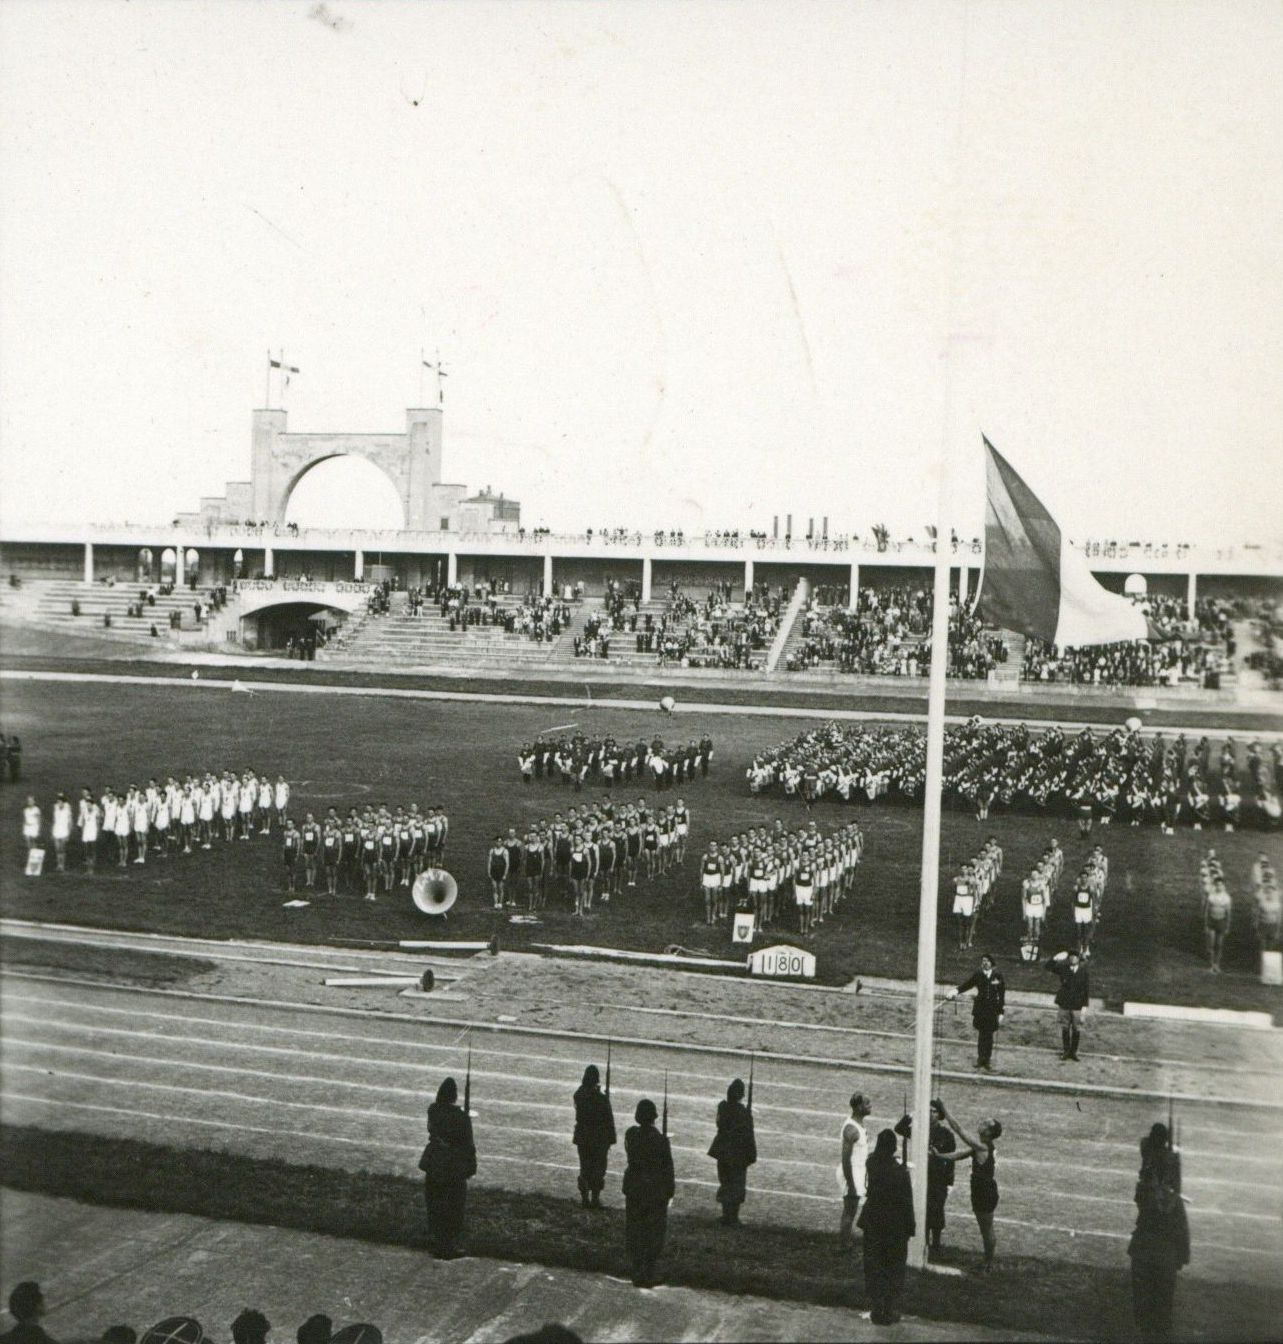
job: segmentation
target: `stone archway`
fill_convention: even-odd
[[[442,425],[440,408],[408,409],[405,433],[288,433],[285,411],[275,409],[255,411],[253,424],[252,503],[254,520],[283,525],[290,498],[297,485],[314,467],[338,457],[349,456],[367,460],[390,480],[400,501],[404,528],[427,531],[437,526],[439,510],[434,507],[441,482]]]

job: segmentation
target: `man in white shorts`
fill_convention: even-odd
[[[962,950],[970,946],[974,935],[974,921],[976,905],[976,890],[974,878],[969,864],[964,866],[955,879],[955,888],[952,907],[958,938],[957,949]]]
[[[1024,920],[1026,941],[1033,946],[1035,960],[1038,954],[1047,911],[1046,891],[1047,887],[1045,878],[1040,870],[1036,869],[1022,883],[1022,912]]]
[[[182,791],[179,799],[177,815],[181,832],[182,852],[189,855],[192,851],[192,845],[196,837],[198,805],[197,786],[190,781]]]
[[[1081,881],[1075,885],[1072,908],[1079,954],[1085,961],[1090,955],[1090,946],[1094,932],[1096,917],[1096,905],[1094,895],[1086,883]]]
[[[250,840],[251,836],[254,810],[257,798],[258,783],[257,776],[250,771],[245,773],[240,783],[238,797],[238,808],[240,823],[240,838],[245,841]]]
[[[150,820],[145,792],[134,789],[129,809],[134,839],[135,855],[134,864],[145,864],[150,828]]]
[[[812,927],[813,915],[815,875],[810,854],[806,853],[800,858],[798,868],[794,878],[794,901],[797,909],[799,932],[802,937],[809,936]]]
[[[132,788],[125,792],[124,796],[118,799],[115,812],[113,832],[116,844],[117,866],[123,868],[127,866],[128,861],[131,827],[131,798],[134,792]]]
[[[209,850],[211,846],[216,813],[218,806],[218,785],[216,780],[211,777],[207,777],[200,789],[198,800],[198,817],[200,844],[202,849]]]
[[[850,1117],[844,1120],[840,1131],[841,1155],[837,1171],[837,1182],[842,1201],[842,1210],[839,1229],[839,1248],[849,1251],[854,1245],[854,1229],[860,1201],[867,1192],[867,1164],[869,1152],[868,1138],[864,1123],[872,1111],[871,1105],[865,1094],[857,1092],[850,1099]]]
[[[225,772],[221,784],[220,812],[223,825],[223,837],[227,842],[235,839],[236,818],[239,802],[239,787],[236,779]]]

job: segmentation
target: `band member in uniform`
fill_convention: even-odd
[[[849,1098],[850,1115],[843,1123],[840,1133],[841,1146],[840,1161],[837,1171],[838,1184],[842,1199],[842,1208],[839,1230],[839,1247],[845,1251],[854,1245],[854,1229],[860,1202],[866,1190],[869,1144],[864,1122],[871,1113],[871,1105],[865,1093],[857,1092]]]
[[[752,1113],[744,1105],[745,1083],[737,1077],[728,1087],[726,1099],[718,1104],[716,1116],[716,1133],[707,1154],[717,1161],[718,1181],[717,1200],[722,1206],[721,1224],[728,1226],[739,1225],[739,1210],[746,1197],[746,1170],[757,1161],[757,1153]]]
[[[456,1258],[465,1228],[467,1181],[478,1171],[471,1119],[458,1104],[458,1087],[453,1077],[447,1077],[440,1086],[427,1114],[428,1142],[418,1163],[424,1174],[424,1191],[430,1243],[433,1254],[440,1259]]]
[[[286,883],[286,890],[291,893],[295,891],[296,876],[301,850],[301,837],[292,820],[288,816],[285,820],[282,842],[282,852]]]
[[[1090,1000],[1089,977],[1086,967],[1082,965],[1079,951],[1060,952],[1046,963],[1045,969],[1059,977],[1060,984],[1055,997],[1062,1040],[1062,1060],[1077,1062],[1081,1020],[1088,1013]]]
[[[665,1242],[668,1205],[676,1190],[670,1141],[654,1126],[659,1114],[653,1101],[643,1097],[635,1109],[635,1123],[625,1134],[626,1167],[622,1187],[625,1203],[625,1236],[633,1283],[639,1287],[653,1287],[657,1283],[656,1266]]]
[[[575,1121],[572,1142],[578,1151],[579,1165],[578,1187],[583,1207],[602,1209],[600,1196],[604,1184],[610,1148],[618,1142],[610,1099],[601,1089],[599,1069],[590,1064],[585,1070],[581,1084],[574,1094]]]
[[[977,1140],[970,1138],[947,1111],[941,1101],[939,1105],[942,1117],[965,1146],[966,1150],[953,1152],[936,1151],[932,1154],[940,1161],[951,1163],[968,1159],[972,1160],[971,1183],[971,1203],[981,1236],[984,1253],[982,1270],[987,1271],[992,1267],[996,1245],[994,1229],[994,1215],[999,1199],[996,1171],[995,1143],[1003,1133],[1001,1122],[992,1118],[980,1123]]]
[[[979,969],[954,989],[948,992],[947,999],[952,1000],[962,993],[975,990],[975,997],[972,1008],[973,1024],[977,1032],[978,1046],[976,1067],[991,1071],[994,1033],[1002,1026],[1005,1012],[1005,980],[995,967],[992,957],[986,954],[981,957]]]

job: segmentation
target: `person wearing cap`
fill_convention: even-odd
[[[626,1167],[622,1187],[625,1203],[625,1240],[634,1284],[639,1287],[653,1287],[657,1282],[656,1265],[665,1243],[668,1206],[676,1191],[670,1140],[655,1127],[658,1112],[653,1100],[644,1097],[635,1108],[635,1123],[625,1134]]]
[[[24,1281],[15,1286],[8,1299],[8,1308],[16,1323],[11,1329],[0,1335],[0,1344],[57,1344],[39,1323],[46,1310],[43,1294],[39,1284],[33,1281]]]
[[[572,1141],[578,1152],[579,1162],[578,1187],[584,1208],[602,1209],[600,1196],[604,1184],[610,1148],[616,1144],[617,1136],[610,1099],[602,1092],[598,1067],[590,1064],[585,1070],[580,1087],[574,1093],[575,1120]]]
[[[990,1072],[992,1066],[992,1054],[995,1031],[1003,1025],[1005,1010],[1005,980],[996,969],[992,956],[985,954],[981,956],[979,969],[946,995],[947,1000],[956,999],[959,994],[974,990],[972,1016],[978,1039],[976,1067]]]
[[[427,1114],[428,1142],[418,1164],[424,1175],[424,1188],[430,1246],[437,1259],[450,1259],[459,1256],[458,1244],[465,1229],[467,1181],[477,1172],[477,1159],[470,1118],[458,1104],[458,1087],[453,1077],[447,1077],[440,1086]]]
[[[752,1113],[744,1106],[745,1083],[736,1077],[728,1087],[726,1099],[718,1104],[716,1116],[716,1134],[707,1154],[716,1160],[719,1181],[716,1197],[723,1209],[721,1221],[724,1226],[739,1225],[739,1210],[746,1197],[746,1176],[748,1167],[757,1161],[757,1153]]]
[[[1077,1062],[1081,1020],[1088,1013],[1090,1000],[1089,974],[1077,950],[1059,953],[1046,963],[1045,969],[1059,977],[1060,984],[1055,996],[1062,1041],[1061,1060]]]
[[[849,1103],[850,1115],[843,1122],[840,1133],[841,1155],[837,1173],[838,1186],[842,1199],[842,1210],[839,1229],[839,1248],[846,1251],[854,1245],[854,1229],[860,1202],[866,1190],[866,1167],[869,1154],[868,1136],[864,1124],[872,1109],[869,1099],[860,1091],[851,1096]]]

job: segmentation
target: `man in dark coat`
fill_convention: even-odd
[[[1187,1218],[1181,1194],[1180,1157],[1171,1149],[1167,1127],[1158,1122],[1141,1142],[1142,1163],[1135,1194],[1138,1211],[1137,1222],[1127,1250],[1131,1258],[1134,1318],[1141,1339],[1147,1341],[1171,1340],[1176,1274],[1190,1261],[1190,1238]]]
[[[952,1130],[943,1122],[943,1105],[938,1099],[930,1102],[930,1119],[926,1227],[929,1252],[940,1251],[947,1200],[955,1178],[954,1163],[936,1155],[953,1153],[957,1146]],[[893,1129],[907,1145],[912,1136],[912,1117],[906,1113]]]
[[[427,1124],[429,1138],[418,1165],[424,1174],[424,1188],[430,1243],[434,1256],[444,1259],[456,1258],[465,1223],[467,1182],[477,1172],[477,1159],[470,1118],[458,1104],[458,1087],[453,1077],[447,1077],[440,1086],[435,1100],[428,1108]]]
[[[665,1242],[668,1205],[675,1193],[675,1179],[669,1139],[655,1128],[658,1111],[652,1100],[645,1098],[638,1103],[635,1113],[636,1124],[625,1133],[626,1168],[622,1187],[625,1200],[625,1236],[634,1284],[639,1287],[653,1287],[657,1283],[656,1266]]]
[[[585,1070],[581,1084],[574,1094],[575,1122],[572,1141],[578,1152],[580,1169],[578,1179],[578,1187],[584,1208],[602,1208],[600,1196],[604,1183],[610,1148],[618,1142],[610,1099],[601,1091],[599,1071],[595,1065],[589,1065]]]
[[[1089,976],[1077,950],[1059,953],[1046,963],[1046,970],[1057,975],[1061,981],[1055,997],[1062,1040],[1062,1060],[1077,1062],[1081,1019],[1088,1013],[1090,999]]]
[[[867,1163],[867,1193],[858,1221],[863,1234],[862,1242],[866,1290],[870,1298],[872,1323],[879,1325],[892,1324],[900,1320],[899,1301],[903,1290],[909,1241],[916,1229],[910,1176],[896,1158],[896,1135],[892,1129],[882,1129]]]
[[[744,1106],[745,1084],[737,1077],[728,1088],[726,1100],[718,1104],[716,1119],[716,1134],[707,1154],[717,1160],[719,1184],[716,1197],[723,1210],[721,1221],[724,1226],[739,1225],[739,1210],[746,1197],[746,1175],[748,1167],[756,1162],[757,1154],[752,1113]]]
[[[947,998],[952,1000],[962,993],[975,990],[972,1012],[973,1022],[978,1038],[976,1067],[990,1072],[992,1066],[992,1055],[995,1031],[1002,1025],[1005,1011],[1005,982],[1001,974],[997,971],[992,957],[987,954],[981,957],[979,969],[953,990],[949,991]]]

